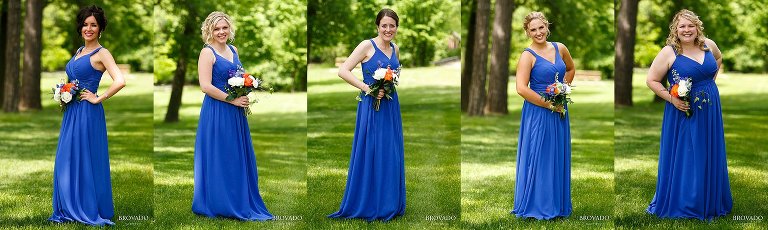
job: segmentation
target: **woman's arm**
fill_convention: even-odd
[[[665,88],[661,82],[668,71],[672,63],[676,57],[671,46],[665,46],[656,56],[649,69],[646,80],[646,84],[656,95],[673,104],[677,108],[682,111],[686,111],[689,107],[687,103],[679,99],[672,96],[669,91]]]
[[[343,64],[339,68],[338,72],[338,76],[344,80],[351,85],[361,90],[366,92],[370,90],[369,86],[360,80],[351,72],[357,64],[361,62],[368,56],[367,54],[370,49],[373,48],[369,42],[363,41],[356,47],[352,53],[348,56]]]
[[[526,51],[521,54],[520,60],[518,62],[516,74],[516,89],[517,93],[527,101],[541,107],[551,109],[552,103],[544,101],[541,96],[531,89],[528,85],[530,81],[530,76],[533,64],[535,59],[533,55]]]
[[[571,55],[569,51],[566,46],[560,43],[555,43],[558,44],[561,55],[566,66],[566,72],[564,78],[564,83],[570,85],[572,82],[575,76],[575,66]]]
[[[113,81],[109,88],[105,92],[98,96],[95,95],[88,90],[87,89],[80,95],[81,99],[86,100],[93,104],[100,103],[116,94],[119,91],[126,85],[126,83],[122,73],[118,67],[113,57],[107,49],[103,48],[95,54],[97,63],[99,63],[103,65],[105,69],[109,74]]]
[[[247,106],[248,99],[247,96],[240,97],[235,99],[236,100],[228,101],[226,99],[228,94],[220,90],[212,85],[212,69],[215,62],[215,57],[212,50],[208,48],[203,48],[200,52],[198,63],[199,84],[203,92],[214,99],[229,103],[238,106]]]

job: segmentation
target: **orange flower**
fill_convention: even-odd
[[[388,66],[387,71],[385,75],[384,78],[385,81],[392,81],[393,79],[393,72]]]
[[[250,74],[246,74],[248,73],[244,74],[243,73],[244,81],[244,86],[248,87],[252,87],[253,85],[253,80],[250,76]]]
[[[72,83],[68,83],[66,84],[61,88],[61,92],[70,92],[72,87],[74,87],[74,84]]]
[[[675,97],[679,98],[678,89],[679,85],[677,84],[673,85],[673,86],[670,91],[670,94]]]

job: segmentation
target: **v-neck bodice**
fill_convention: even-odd
[[[96,94],[103,72],[96,69],[91,65],[90,59],[92,55],[99,51],[103,47],[98,47],[89,53],[82,56],[78,58],[77,57],[81,52],[84,48],[84,46],[79,48],[75,55],[71,59],[65,66],[65,71],[68,77],[68,81],[78,80],[80,87],[83,87]]]
[[[374,82],[373,75],[376,70],[380,68],[385,68],[389,66],[391,70],[392,69],[397,69],[400,65],[394,45],[390,42],[390,46],[392,50],[391,56],[389,57],[380,50],[372,38],[370,41],[374,47],[375,51],[373,56],[367,61],[361,64],[362,68],[363,76],[363,82],[370,85]]]
[[[526,48],[525,50],[531,53],[537,59],[531,71],[529,83],[529,87],[536,92],[541,92],[545,90],[547,86],[555,82],[555,76],[557,72],[558,81],[563,82],[565,76],[566,68],[565,64],[560,55],[557,43],[551,42],[555,49],[555,59],[553,63],[538,54],[530,48]]]
[[[715,59],[711,51],[706,50],[702,64],[689,57],[675,52],[676,57],[669,70],[667,73],[667,78],[670,85],[677,83],[673,75],[672,70],[675,69],[679,76],[684,78],[686,77],[691,78],[693,83],[696,84],[700,82],[711,81],[719,70]]]
[[[210,46],[205,46],[212,50],[216,61],[214,62],[212,70],[212,85],[223,91],[224,91],[227,84],[227,80],[230,78],[234,71],[241,67],[241,63],[239,57],[237,53],[231,45],[227,45],[233,53],[233,61],[228,60],[219,54]]]

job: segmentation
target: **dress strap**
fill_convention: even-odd
[[[85,46],[81,46],[80,49],[79,47],[75,54],[75,56],[79,55],[82,50],[83,50]]]
[[[527,47],[524,49],[524,50],[529,52],[535,56],[535,57],[539,57],[539,56],[536,52],[531,49]]]
[[[89,56],[94,54],[100,50],[100,49],[104,47],[101,46],[97,48],[92,51],[88,54]]]
[[[215,49],[211,47],[211,46],[206,44],[205,46],[210,49],[211,49],[214,54],[218,54]]]
[[[232,52],[233,52],[233,54],[237,55],[237,53],[232,45],[228,44],[227,45]]]
[[[557,55],[558,53],[559,55],[559,50],[558,46],[556,42],[551,42],[551,43],[555,49]]]

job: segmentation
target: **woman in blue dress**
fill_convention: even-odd
[[[396,92],[391,93],[392,99],[383,98],[385,91],[374,92],[370,95],[365,95],[370,89],[369,85],[374,83],[373,73],[380,68],[387,68],[396,69],[400,66],[399,59],[399,48],[392,41],[395,37],[399,23],[399,19],[396,13],[389,9],[382,9],[378,14],[375,22],[378,29],[378,36],[372,39],[362,41],[354,50],[339,69],[338,75],[351,85],[361,90],[360,96],[362,100],[358,104],[356,124],[346,185],[344,195],[338,211],[328,216],[332,218],[361,218],[369,221],[378,220],[387,221],[397,216],[403,215],[405,211],[405,191],[404,152],[402,126],[398,96]],[[363,80],[361,81],[351,72],[358,63],[362,63]],[[379,111],[375,110],[373,104],[376,99],[381,99]]]
[[[199,81],[200,86],[205,95],[201,109],[195,142],[194,165],[194,192],[192,208],[194,213],[209,217],[223,217],[249,221],[261,221],[273,219],[273,215],[268,211],[259,193],[256,161],[248,123],[243,109],[249,105],[248,97],[244,96],[228,101],[225,89],[230,71],[237,69],[241,64],[235,47],[226,43],[233,40],[235,35],[233,22],[228,15],[221,12],[211,12],[201,26],[203,42],[207,45],[200,52],[198,63]]]
[[[90,6],[81,9],[77,17],[77,27],[85,43],[67,64],[65,68],[69,81],[78,80],[82,89],[79,100],[74,99],[67,106],[63,116],[54,168],[52,202],[53,212],[49,220],[56,223],[75,221],[90,225],[102,226],[115,224],[110,220],[114,216],[105,115],[102,102],[114,95],[125,86],[125,81],[110,52],[100,46],[99,38],[106,28],[107,21],[103,10],[96,6]],[[100,95],[96,94],[103,72],[108,71],[113,81],[109,88]]]
[[[670,33],[667,39],[667,44],[654,59],[647,76],[647,85],[657,95],[666,100],[661,135],[657,184],[654,197],[646,211],[661,218],[694,218],[703,220],[725,215],[731,211],[733,204],[728,177],[722,115],[719,94],[715,79],[722,63],[722,56],[715,42],[705,37],[703,33],[703,24],[696,14],[688,10],[682,10],[675,15],[670,26]],[[699,97],[698,101],[685,101],[673,96],[661,83],[665,75],[672,86],[681,79],[688,78],[694,83],[688,93],[692,98]],[[689,118],[685,111],[693,112]]]
[[[557,42],[547,42],[550,33],[547,20],[541,12],[532,12],[525,17],[523,25],[527,35],[532,41],[529,47],[522,53],[517,66],[516,79],[516,91],[525,100],[523,105],[519,132],[514,200],[514,208],[511,213],[523,218],[549,219],[569,216],[572,211],[570,191],[570,164],[571,152],[569,118],[566,107],[556,106],[542,99],[539,93],[544,92],[547,86],[557,81],[570,85],[575,73],[573,61],[566,46]]]

